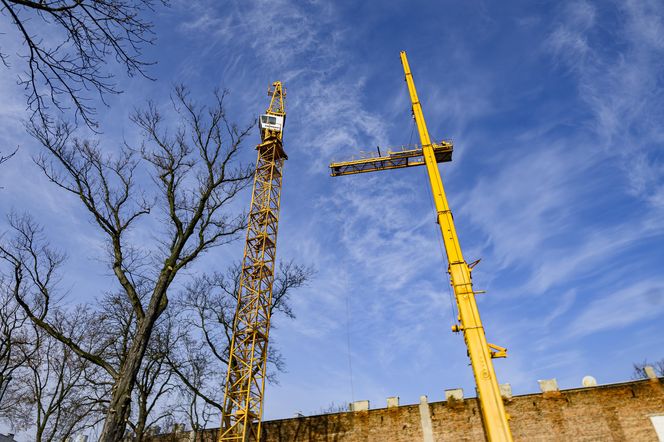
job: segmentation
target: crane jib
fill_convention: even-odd
[[[412,149],[400,156],[391,153],[385,156],[333,163],[330,166],[332,176],[337,176],[425,165],[437,215],[437,220],[443,240],[447,260],[449,264],[448,270],[458,309],[460,324],[453,326],[453,332],[463,332],[476,383],[486,437],[491,441],[513,441],[492,360],[497,357],[506,357],[506,349],[487,342],[476,301],[473,288],[471,275],[472,267],[467,264],[463,256],[452,214],[444,189],[438,166],[439,162],[451,161],[452,143],[431,144],[421,105],[406,54],[403,50],[400,54],[411,102],[411,110],[417,126],[421,144],[418,148]]]

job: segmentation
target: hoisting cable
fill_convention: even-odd
[[[412,140],[414,132],[414,131],[416,124],[414,119],[412,119],[411,131],[408,146],[410,147],[413,145]]]
[[[349,374],[351,394],[351,402],[354,402],[354,394],[353,373],[352,366],[351,343],[351,336],[350,327],[351,323],[350,300],[348,291],[346,291],[345,301],[346,315],[346,326],[347,348],[348,360]]]
[[[450,320],[450,326],[456,325],[457,321],[456,303],[453,295],[449,273],[445,272],[446,277],[444,278],[447,282],[451,313],[452,313]],[[440,236],[436,230],[434,237],[436,237],[440,252],[439,256],[443,257],[447,256],[442,242],[441,235]],[[437,213],[434,203],[433,195],[429,191],[429,198],[428,198],[431,208],[432,212]],[[429,186],[427,174],[424,174],[425,180],[425,185]],[[446,260],[445,258],[442,258],[443,264],[445,264]]]

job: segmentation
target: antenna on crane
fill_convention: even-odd
[[[415,148],[394,152],[388,151],[387,155],[344,162],[337,162],[330,165],[332,176],[337,176],[425,165],[437,214],[437,222],[440,228],[448,262],[448,270],[458,309],[460,324],[452,327],[453,332],[463,332],[476,382],[486,436],[489,441],[512,442],[512,437],[493,365],[492,358],[507,356],[505,348],[487,342],[476,301],[472,285],[471,272],[476,262],[469,265],[464,259],[451,212],[444,189],[437,163],[451,161],[453,146],[450,141],[431,142],[405,51],[400,54],[410,97],[413,116],[418,129],[421,145]]]
[[[268,341],[272,304],[272,290],[274,275],[283,165],[287,157],[283,149],[282,140],[286,114],[284,101],[285,95],[281,82],[277,81],[267,90],[271,100],[266,112],[258,118],[261,142],[256,148],[258,152],[243,260],[237,297],[237,307],[234,319],[233,333],[229,355],[222,414],[222,421],[218,441],[223,442],[246,442],[251,439],[256,441],[260,440],[264,398]]]

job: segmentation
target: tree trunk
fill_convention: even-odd
[[[145,429],[147,418],[146,403],[148,399],[147,395],[140,391],[138,402],[138,413],[136,425],[135,430],[135,442],[142,442],[144,437]]]
[[[135,430],[135,434],[134,441],[137,442],[142,442],[144,439],[145,422],[142,423],[144,424],[139,423],[136,428]]]
[[[105,442],[116,442],[122,440],[125,433],[131,405],[131,395],[149,337],[150,331],[148,330],[147,336],[136,336],[135,340],[119,373],[115,384],[113,388],[109,407],[101,434],[99,440]]]
[[[121,367],[114,385],[108,411],[99,440],[101,442],[117,442],[122,440],[125,434],[131,408],[131,396],[142,361],[144,356],[156,321],[166,307],[167,301],[165,293],[165,283],[162,282],[155,291],[144,317],[140,322],[133,342]]]

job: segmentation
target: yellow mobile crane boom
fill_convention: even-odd
[[[492,361],[492,357],[506,357],[506,349],[487,342],[476,302],[472,284],[471,273],[475,263],[469,265],[464,259],[451,212],[445,193],[437,163],[451,161],[452,143],[444,141],[436,144],[431,142],[406,55],[402,50],[401,59],[412,104],[412,112],[419,132],[421,147],[399,152],[388,152],[388,155],[347,162],[332,163],[330,167],[332,176],[336,176],[420,165],[426,166],[437,214],[437,219],[441,232],[449,265],[448,269],[458,308],[460,325],[453,326],[453,332],[463,332],[475,379],[481,408],[486,437],[491,441],[513,441]]]
[[[269,106],[265,114],[260,116],[259,123],[261,142],[256,148],[258,152],[243,261],[237,297],[237,309],[235,314],[232,340],[229,355],[222,414],[222,421],[218,441],[247,442],[251,438],[256,441],[260,440],[266,370],[267,353],[272,301],[276,248],[283,166],[287,157],[283,149],[282,139],[286,113],[284,104],[285,94],[280,81],[273,83],[267,94],[271,97]]]

